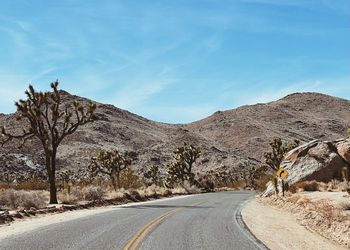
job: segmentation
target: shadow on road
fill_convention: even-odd
[[[182,208],[197,209],[201,209],[214,208],[210,206],[200,206],[182,205],[135,205],[137,206],[133,206],[123,207],[124,208],[131,208],[140,209],[157,208]]]

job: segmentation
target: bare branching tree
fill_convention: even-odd
[[[39,139],[43,147],[45,155],[45,162],[50,188],[50,204],[57,204],[57,193],[55,180],[56,170],[56,162],[57,150],[63,139],[72,134],[81,126],[96,120],[95,111],[96,105],[91,102],[85,107],[75,101],[72,106],[68,106],[62,107],[61,93],[58,89],[58,80],[51,84],[52,92],[38,92],[30,85],[28,90],[25,93],[28,99],[15,102],[19,115],[18,120],[24,119],[28,126],[20,133],[16,134],[8,132],[4,126],[1,129],[2,138],[1,143],[2,145],[14,139],[21,140],[20,148],[27,141],[35,137]]]

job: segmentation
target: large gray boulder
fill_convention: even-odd
[[[341,179],[341,170],[345,167],[350,169],[350,165],[348,160],[350,160],[350,140],[348,139],[333,141],[335,142],[314,140],[308,143],[302,145],[288,152],[282,164],[282,165],[289,173],[289,175],[285,182],[289,185],[291,185],[299,181],[312,180],[327,182],[333,179]],[[266,196],[274,193],[274,188],[271,182],[267,187],[266,191],[261,195]]]

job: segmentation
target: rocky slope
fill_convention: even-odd
[[[298,139],[302,142],[307,142],[314,139],[333,140],[343,137],[348,124],[350,124],[350,101],[316,93],[297,93],[271,103],[246,106],[231,110],[217,112],[205,119],[188,124],[174,125],[155,122],[110,105],[97,103],[97,114],[100,120],[81,128],[73,135],[65,139],[59,149],[58,160],[58,167],[71,169],[75,171],[85,168],[92,156],[101,149],[115,149],[134,152],[134,167],[141,170],[153,164],[165,165],[173,150],[185,142],[192,143],[200,147],[203,153],[197,165],[197,171],[204,171],[217,168],[241,170],[251,165],[259,165],[265,151],[269,149],[268,143],[275,137],[280,137],[286,140]],[[0,155],[18,158],[18,154],[21,154],[31,161],[30,165],[43,164],[42,151],[38,141],[33,140],[20,150],[15,147],[17,143],[13,142],[0,149]],[[25,125],[15,120],[16,114],[5,115],[0,114],[0,125],[4,125],[12,131],[20,131]],[[86,99],[62,92],[64,102],[69,103],[75,100],[86,103]],[[28,164],[24,163],[21,167],[17,165],[17,171],[26,170]],[[0,168],[5,165],[1,163]]]
[[[334,141],[326,141],[314,140],[299,146],[287,153],[281,165],[289,172],[289,175],[285,182],[290,186],[300,181],[309,181],[314,180],[327,183],[333,179],[341,180],[345,171],[349,177],[350,171],[350,138],[346,139],[342,139]],[[274,193],[274,187],[272,183],[269,184],[262,196],[268,196]],[[280,188],[281,190],[281,186],[279,183]]]

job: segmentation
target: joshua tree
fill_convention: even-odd
[[[129,167],[122,171],[122,172],[120,176],[120,186],[126,189],[135,189],[139,188],[143,186],[143,183],[139,176],[134,170]]]
[[[299,145],[299,141],[298,140],[294,140],[294,142],[290,143],[283,143],[281,139],[282,138],[275,138],[270,144],[272,151],[264,154],[265,162],[273,171],[277,171],[279,169],[282,162],[286,154],[287,153]],[[284,185],[284,180],[282,180],[282,189],[284,195],[285,186]],[[274,175],[273,178],[274,184],[277,180]],[[276,183],[275,186],[276,188]]]
[[[151,166],[149,170],[144,173],[144,177],[149,180],[150,180],[151,183],[155,185],[160,185],[160,179],[161,179],[160,175],[159,166],[154,165],[152,166]]]
[[[28,89],[25,93],[28,99],[16,101],[17,111],[19,115],[18,120],[24,119],[27,123],[27,128],[20,133],[15,134],[8,132],[3,126],[1,130],[2,138],[1,143],[2,145],[14,139],[22,140],[20,147],[27,141],[35,137],[39,139],[44,150],[45,158],[45,162],[50,188],[50,204],[57,204],[57,193],[55,180],[56,174],[56,158],[58,147],[65,137],[72,134],[81,126],[94,121],[96,118],[94,112],[97,106],[91,102],[85,107],[75,101],[72,106],[68,105],[63,105],[61,98],[61,93],[58,89],[58,81],[51,83],[52,92],[37,92],[30,84]]]
[[[245,180],[247,184],[248,182],[249,181],[250,186],[255,189],[257,188],[257,180],[264,176],[266,171],[267,171],[267,166],[263,166],[259,168],[254,167],[250,167],[248,170],[243,172],[243,175],[246,176],[242,179]],[[241,174],[242,176],[242,173]]]
[[[299,141],[297,140],[291,143],[283,143],[281,139],[282,138],[275,138],[270,144],[272,151],[264,154],[265,162],[268,166],[274,170],[278,170],[283,160],[285,155],[291,150],[299,145]]]
[[[127,153],[124,156],[116,150],[112,151],[106,151],[102,150],[102,151],[98,153],[97,157],[93,157],[91,162],[89,166],[89,170],[93,176],[100,174],[108,176],[114,189],[117,190],[117,187],[120,188],[120,175],[122,171],[128,167],[132,162],[126,157]]]
[[[9,188],[11,183],[14,181],[14,177],[13,176],[9,170],[6,170],[1,173],[0,174],[0,179],[1,181],[5,181],[7,185],[8,189]]]
[[[168,166],[169,181],[172,182],[183,184],[185,180],[189,180],[190,184],[194,184],[194,174],[192,171],[193,165],[200,155],[200,149],[192,145],[189,145],[185,143],[183,147],[180,147],[175,150],[173,156],[173,160]]]
[[[58,173],[61,179],[62,183],[62,185],[61,183],[62,187],[63,191],[65,188],[65,184],[67,187],[68,194],[70,194],[70,182],[72,178],[73,173],[72,172],[71,170],[63,170]]]

